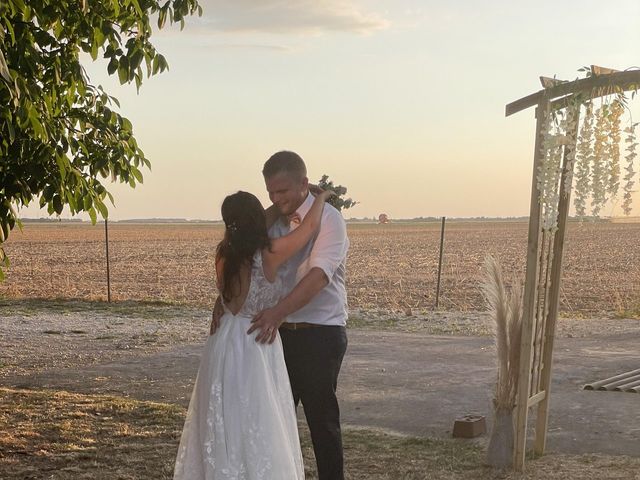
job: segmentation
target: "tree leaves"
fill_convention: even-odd
[[[11,84],[12,80],[7,63],[4,56],[3,52],[0,50],[0,75],[7,83]]]
[[[143,62],[150,77],[169,68],[167,62],[150,41],[152,33],[150,19],[157,13],[160,27],[200,12],[197,0],[134,0],[107,0],[96,2],[81,0],[59,0],[55,2],[26,2],[22,0],[9,0],[0,5],[0,279],[5,257],[1,246],[18,220],[14,207],[27,205],[34,199],[51,214],[61,214],[66,205],[72,214],[85,211],[95,223],[98,214],[107,219],[106,197],[113,203],[113,197],[100,182],[104,178],[127,183],[133,187],[144,180],[140,167],[150,168],[150,163],[136,142],[132,123],[115,111],[120,103],[100,87],[92,84],[79,59],[80,52],[87,52],[94,60],[101,54],[107,61],[107,73],[117,75],[121,83],[134,83],[138,89],[143,81]]]

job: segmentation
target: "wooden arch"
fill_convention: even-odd
[[[526,271],[523,304],[522,330],[516,414],[514,460],[514,469],[521,472],[524,468],[527,433],[527,423],[529,408],[537,406],[534,448],[536,454],[541,455],[545,451],[549,409],[550,386],[555,330],[558,311],[564,241],[570,203],[571,188],[565,188],[565,179],[572,179],[573,162],[568,161],[569,154],[576,150],[576,142],[564,146],[559,191],[557,230],[551,232],[542,230],[540,196],[536,174],[544,157],[542,127],[546,118],[554,110],[573,108],[576,120],[573,132],[567,132],[568,138],[577,139],[579,107],[587,100],[633,90],[637,91],[640,87],[640,70],[617,71],[592,65],[590,77],[569,82],[540,77],[543,89],[506,105],[506,117],[535,105],[536,128],[528,238]]]

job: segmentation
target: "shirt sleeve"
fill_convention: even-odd
[[[345,258],[348,247],[346,224],[343,218],[336,211],[334,215],[324,215],[321,224],[319,232],[312,249],[310,253],[308,265],[309,269],[317,267],[323,270],[330,282],[334,274]]]

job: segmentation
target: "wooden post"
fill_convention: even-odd
[[[446,217],[442,216],[441,228],[440,247],[439,256],[439,260],[437,280],[436,298],[435,303],[435,308],[439,308],[439,298],[441,278],[441,274],[443,255],[444,237],[445,227],[445,223]]]
[[[571,181],[574,163],[569,164],[567,159],[569,155],[575,154],[576,144],[564,147],[562,177],[560,184],[560,191],[558,213],[558,229],[555,234],[553,249],[553,258],[550,278],[551,286],[548,299],[549,311],[545,320],[543,356],[541,379],[541,387],[547,394],[538,406],[536,422],[536,430],[534,450],[539,455],[543,454],[546,447],[546,441],[548,422],[551,373],[556,322],[558,313],[564,244],[571,194],[571,184],[566,189],[566,180]],[[580,109],[579,103],[574,109],[575,122],[574,131],[566,133],[577,141]]]
[[[514,467],[516,471],[522,471],[524,467],[526,443],[526,433],[528,410],[528,401],[530,390],[534,319],[536,314],[537,288],[539,268],[541,209],[539,198],[540,193],[537,184],[537,174],[539,166],[543,158],[542,143],[543,136],[542,128],[550,107],[548,98],[543,96],[536,110],[536,128],[529,223],[525,285],[523,304],[523,320],[520,348],[520,360],[516,409],[516,420],[514,454]]]
[[[107,299],[110,304],[111,300],[110,276],[109,250],[108,227],[108,221],[105,217],[105,233],[106,255],[107,278],[107,289],[108,297]]]
[[[544,268],[547,263],[548,255],[548,232],[542,230],[541,235],[539,252],[537,285],[536,298],[533,329],[533,339],[530,390],[529,395],[532,396],[539,392],[539,384],[538,379],[540,359],[542,346],[541,331],[543,322],[539,320],[545,317],[543,313],[545,294],[545,290],[541,290],[541,286],[546,285],[546,281],[545,272],[548,272],[548,268]]]

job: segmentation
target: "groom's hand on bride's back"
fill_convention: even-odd
[[[212,335],[216,332],[220,325],[220,320],[224,313],[224,308],[223,308],[220,296],[218,296],[214,305],[212,313],[212,318],[210,328],[210,335]]]
[[[258,313],[251,322],[252,324],[246,334],[250,334],[259,329],[259,331],[255,338],[256,342],[272,344],[274,342],[283,319],[279,313],[277,313],[277,309],[272,307],[264,310]]]

